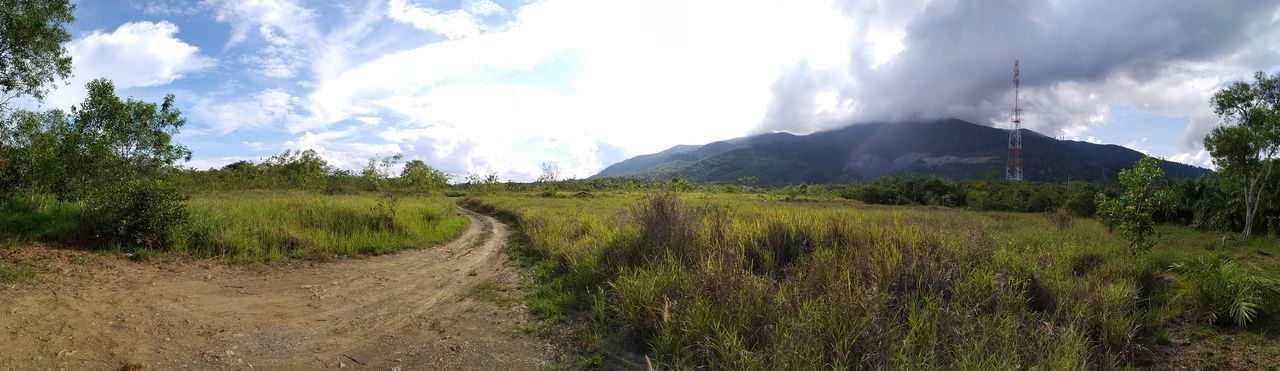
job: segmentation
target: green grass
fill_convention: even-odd
[[[173,243],[161,249],[143,249],[135,246],[111,245],[103,248],[108,251],[128,254],[136,260],[145,260],[158,253],[172,253],[192,256],[217,258],[232,263],[264,262],[290,258],[326,256],[377,255],[406,249],[436,245],[456,237],[467,225],[467,218],[458,215],[454,201],[440,196],[402,196],[394,220],[389,224],[374,211],[379,198],[376,194],[324,195],[295,191],[242,191],[195,195],[188,201],[189,221],[176,229]],[[50,199],[39,202],[18,199],[0,203],[0,242],[5,246],[18,246],[33,242],[40,242],[76,246],[79,214],[75,205]]]
[[[468,294],[468,297],[477,300],[491,302],[502,306],[506,306],[516,302],[516,298],[505,288],[498,282],[491,280],[486,280],[474,286]]]
[[[23,282],[30,281],[36,278],[37,273],[36,269],[24,264],[11,264],[0,261],[0,284],[18,283]]]
[[[575,311],[591,311],[592,327],[606,333],[610,344],[630,344],[666,367],[759,368],[1035,368],[1060,369],[1117,368],[1139,361],[1141,345],[1156,343],[1160,327],[1186,314],[1187,283],[1166,278],[1171,264],[1215,250],[1252,266],[1275,265],[1277,240],[1262,237],[1242,244],[1180,227],[1160,226],[1163,237],[1151,253],[1130,256],[1123,241],[1092,220],[1076,220],[1061,227],[1049,215],[968,211],[930,207],[890,207],[831,200],[787,201],[766,195],[689,193],[676,199],[631,193],[600,193],[591,198],[540,197],[535,194],[493,194],[467,200],[467,206],[518,220],[524,236],[513,243],[513,251],[534,263],[535,283],[525,303],[536,314],[556,321]],[[1276,275],[1270,266],[1261,274]]]
[[[0,200],[0,239],[10,244],[19,244],[33,242],[60,243],[70,241],[77,231],[78,210],[74,204],[59,202],[51,197],[34,201],[26,198],[15,198],[7,200]]]
[[[394,222],[390,227],[380,226],[373,210],[378,198],[373,194],[331,196],[297,192],[238,192],[195,196],[189,201],[191,221],[175,249],[192,255],[216,257],[233,262],[257,262],[322,255],[384,254],[410,248],[425,247],[445,242],[457,236],[467,226],[467,219],[457,214],[453,201],[440,197],[405,197],[401,199]]]

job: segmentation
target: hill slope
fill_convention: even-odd
[[[638,156],[607,167],[594,177],[628,177],[663,178],[678,175],[694,181],[728,183],[747,176],[756,176],[758,184],[772,186],[796,183],[829,183],[853,180],[868,180],[889,175],[910,175],[931,174],[949,178],[966,179],[1003,176],[1006,159],[1007,131],[952,119],[929,122],[887,124],[883,123],[860,124],[801,136],[784,133],[770,133],[715,142],[699,146],[682,145],[657,153]],[[1100,182],[1114,181],[1119,170],[1131,166],[1142,154],[1121,146],[1058,140],[1024,129],[1023,136],[1025,178],[1034,181],[1082,180]],[[1209,170],[1173,162],[1163,162],[1162,167],[1172,176],[1197,176]]]

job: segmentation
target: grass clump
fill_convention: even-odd
[[[37,273],[36,269],[30,266],[22,264],[11,264],[4,262],[0,262],[0,284],[6,284],[23,282],[32,280],[36,278]]]
[[[1248,267],[1220,254],[1215,254],[1207,257],[1201,256],[1173,265],[1173,270],[1182,274],[1202,311],[1210,322],[1219,323],[1227,323],[1242,327],[1250,325],[1263,316],[1275,312],[1278,299],[1274,281],[1265,277]]]

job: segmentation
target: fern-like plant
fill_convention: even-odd
[[[1221,323],[1229,322],[1242,327],[1254,322],[1261,316],[1276,311],[1277,293],[1274,288],[1275,282],[1259,274],[1248,267],[1221,255],[1213,255],[1208,257],[1201,256],[1181,263],[1174,264],[1172,269],[1186,278],[1192,292],[1210,321]]]

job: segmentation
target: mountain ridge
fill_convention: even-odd
[[[680,176],[698,182],[729,183],[744,177],[755,177],[759,185],[775,186],[798,183],[835,183],[853,180],[864,181],[891,175],[933,175],[956,179],[972,179],[1003,176],[1007,151],[1007,130],[975,124],[956,119],[945,119],[936,121],[895,123],[864,123],[802,135],[779,132],[759,134],[697,145],[678,145],[660,152],[637,156],[609,166],[591,178],[616,177],[661,178]],[[1033,181],[1055,181],[1078,180],[1097,182],[1113,182],[1119,170],[1130,166],[1144,154],[1118,145],[1054,139],[1023,128],[1024,178]],[[1161,165],[1170,176],[1192,177],[1211,172],[1206,169],[1164,160]]]

